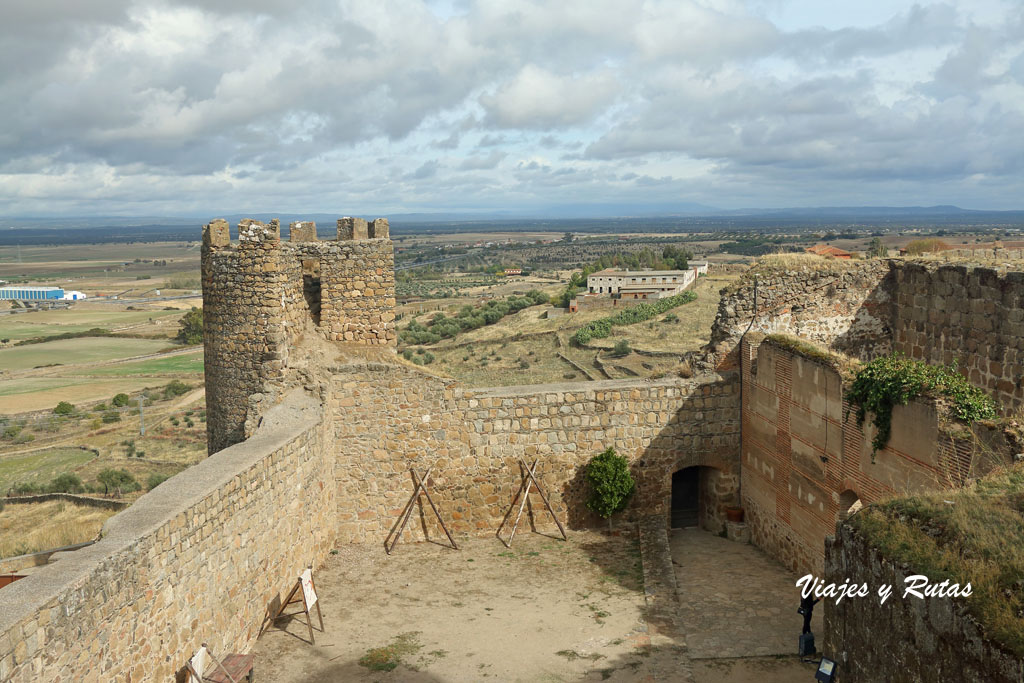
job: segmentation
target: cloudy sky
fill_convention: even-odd
[[[1024,208],[1024,4],[1018,0],[967,0],[912,3],[899,0],[438,0],[2,0],[0,12],[0,214],[196,215],[258,211],[396,214],[404,212],[503,211],[536,216],[565,207],[594,206],[594,214],[670,210],[694,203],[724,208],[801,206],[957,204],[969,208]]]

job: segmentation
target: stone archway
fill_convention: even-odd
[[[843,521],[863,507],[863,504],[858,494],[851,489],[847,489],[840,494],[838,512],[838,521]]]
[[[727,470],[714,465],[682,463],[671,475],[669,485],[669,511],[671,528],[682,528],[695,526],[717,534],[725,529],[725,507],[739,504],[738,477]]]

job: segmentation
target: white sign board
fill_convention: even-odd
[[[316,602],[317,598],[313,584],[311,569],[306,569],[299,577],[307,610],[311,609]]]
[[[205,672],[205,668],[208,662],[208,653],[206,647],[201,647],[190,660],[190,669],[188,672],[188,679],[187,683],[202,683],[202,678]],[[198,680],[195,675],[199,676]]]

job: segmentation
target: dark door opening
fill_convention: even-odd
[[[308,274],[303,274],[303,293],[313,321],[316,325],[320,325],[321,321],[321,281],[319,276]]]
[[[671,528],[677,528],[699,526],[699,467],[688,467],[674,473],[672,477],[671,512]]]

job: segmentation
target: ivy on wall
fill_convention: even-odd
[[[891,434],[892,409],[897,405],[905,405],[918,396],[944,397],[950,400],[953,416],[967,423],[982,419],[996,418],[996,402],[982,390],[971,385],[958,370],[957,365],[932,365],[912,359],[899,352],[877,358],[858,371],[846,394],[847,401],[857,406],[857,425],[862,425],[869,410],[873,414],[876,433],[872,441],[872,456],[887,445]]]

